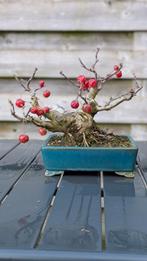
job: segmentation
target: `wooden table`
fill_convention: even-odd
[[[142,167],[142,172],[138,169],[136,169],[135,179],[130,179],[110,173],[84,173],[80,172],[76,174],[68,172],[61,176],[47,177],[44,176],[45,170],[42,162],[40,150],[41,148],[41,141],[32,141],[25,145],[19,144],[15,141],[0,141],[0,249],[0,260],[32,260],[67,261],[118,260],[122,261],[127,260],[138,261],[147,260],[147,163],[147,142],[139,142],[140,151],[139,154]]]

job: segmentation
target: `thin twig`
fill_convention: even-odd
[[[22,82],[22,78],[21,80],[17,75],[14,75],[15,78],[18,83],[22,86],[25,91],[28,91],[26,87]]]
[[[31,77],[26,81],[25,80],[21,78],[16,75],[14,75],[15,78],[18,83],[22,86],[25,91],[30,92],[31,91],[30,84],[32,80],[33,80],[38,69],[36,67]],[[23,81],[27,82],[26,83],[26,84],[22,82]]]
[[[31,107],[30,107],[27,112],[24,116],[25,117],[27,117],[29,115]]]
[[[78,94],[77,98],[80,97],[86,104],[87,102],[86,96],[85,98],[82,94],[82,91],[80,90]]]
[[[134,78],[136,86],[137,86],[138,90],[137,89],[136,93],[142,89],[144,87],[141,85],[139,86],[136,75],[133,73]]]
[[[38,69],[39,68],[35,68],[33,74],[32,75],[27,82],[27,89],[30,91],[31,90],[30,85],[31,81],[33,80]]]
[[[73,85],[77,88],[79,88],[79,85],[77,84],[69,78],[61,71],[60,72],[61,77],[62,76],[67,80]]]
[[[93,65],[92,64],[92,69],[95,70],[95,67],[98,62],[99,61],[98,56],[100,49],[101,48],[97,48],[95,56],[95,61]]]
[[[79,61],[82,67],[86,70],[90,72],[94,72],[95,71],[91,68],[88,68],[81,59],[80,57],[79,60]]]
[[[69,78],[61,71],[60,74],[73,85],[77,88],[79,89],[79,84],[77,84]],[[86,104],[87,102],[86,98],[82,95],[82,90],[79,90],[77,97],[77,98],[80,97]]]
[[[79,60],[79,61],[82,67],[86,70],[92,73],[94,73],[96,81],[97,79],[98,81],[98,75],[96,69],[95,71],[95,67],[99,60],[98,58],[99,50],[101,49],[97,48],[96,50],[95,57],[95,61],[91,67],[87,67],[83,61],[82,61],[80,57]]]

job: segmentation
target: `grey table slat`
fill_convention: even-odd
[[[5,249],[0,251],[0,261],[145,261],[147,260],[147,256],[145,255],[141,255],[132,253],[130,256],[130,254],[118,253],[95,252],[91,252],[83,251],[85,252],[80,251],[76,252],[77,251],[45,251],[39,250],[41,251],[33,250],[14,250],[10,249],[6,250]]]
[[[138,158],[141,164],[141,165],[146,177],[146,181],[147,179],[147,141],[139,141],[141,142],[136,142],[136,145],[137,143],[139,150],[139,154],[138,152],[139,157]]]
[[[147,141],[139,141],[135,143],[137,144],[139,150],[138,151],[137,161],[138,167],[138,171],[139,171],[143,181],[147,189]]]
[[[8,154],[2,159],[0,161],[0,201],[2,200],[22,174],[29,165],[35,156],[36,156],[40,149],[41,145],[41,143],[36,141],[30,141],[30,142],[26,144],[22,144],[18,146]]]
[[[44,176],[45,171],[42,162],[41,155],[38,155],[34,162],[27,170],[23,176],[15,186],[6,199],[0,207],[0,248],[32,249],[34,245],[38,236],[38,231],[39,231],[47,211],[49,205],[55,190],[57,182],[60,177],[54,177],[48,178]]]
[[[128,253],[147,253],[147,194],[143,184],[139,175],[136,173],[135,179],[129,179],[124,177],[120,177],[116,175],[112,175],[110,173],[104,175],[104,206],[106,233],[106,251],[122,252],[121,251]]]
[[[79,172],[76,174],[70,175],[71,171],[64,175],[61,183],[60,188],[55,199],[54,205],[50,214],[41,240],[39,246],[40,249],[56,250],[69,251],[96,251],[101,250],[101,221],[100,198],[100,182],[99,175],[95,173],[96,174],[89,173],[85,176]]]
[[[13,149],[15,148],[18,143],[18,141],[14,140],[0,140],[0,159],[3,157]]]

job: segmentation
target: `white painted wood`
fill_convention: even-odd
[[[94,58],[95,51],[97,47],[101,48],[99,56],[99,62],[97,69],[103,76],[112,70],[114,64],[123,62],[124,66],[124,78],[132,78],[132,71],[134,71],[139,78],[147,78],[147,44],[146,46],[147,38],[147,32],[123,33],[73,33],[64,33],[0,33],[0,77],[11,77],[16,73],[22,76],[29,76],[32,72],[36,65],[39,69],[37,76],[40,77],[60,77],[59,73],[62,69],[71,77],[75,77],[80,73],[84,73],[79,63],[78,58],[81,57],[89,65],[91,64]]]
[[[131,126],[131,130],[130,132],[132,136],[135,140],[147,140],[147,125],[145,124],[143,125],[139,124],[135,124],[137,125],[133,125]]]
[[[54,77],[58,78],[60,77],[59,73],[62,69],[70,77],[75,77],[84,72],[79,63],[78,58],[80,56],[87,65],[90,65],[94,56],[95,52],[93,50],[89,50],[85,51],[79,50],[73,52],[71,51],[60,51],[56,50],[52,51],[41,50],[39,51],[34,49],[30,51],[26,50],[15,50],[0,50],[0,77],[12,77],[16,73],[24,77],[30,75],[36,66],[40,69],[37,74],[38,77]],[[114,64],[118,63],[123,62],[124,66],[123,74],[123,78],[132,78],[132,71],[136,73],[137,77],[142,78],[147,78],[147,52],[141,51],[137,51],[137,52],[121,50],[120,51],[112,50],[108,51],[105,50],[100,53],[99,57],[100,61],[97,67],[97,69],[103,77],[104,76],[112,71]]]
[[[45,86],[41,91],[41,92],[45,89],[49,89],[51,92],[53,96],[59,95],[58,96],[72,95],[76,95],[77,91],[77,88],[71,85],[70,83],[63,79],[50,79],[40,78],[44,80],[45,80]],[[24,90],[20,85],[14,78],[10,79],[2,79],[1,77],[0,82],[0,95],[4,94],[5,95],[10,98],[12,94],[13,95],[20,95],[24,94]],[[111,87],[111,89],[114,88],[114,84],[115,85],[115,89],[119,84],[121,89],[122,88],[124,88],[121,86],[124,86],[123,81],[111,81],[113,82],[109,82],[109,84]],[[33,90],[34,90],[39,87],[39,83],[40,79],[34,79],[31,85],[32,89]],[[132,81],[127,81],[126,79],[127,86],[128,84],[131,89],[131,87],[133,83]]]
[[[136,43],[136,48],[140,48],[140,39],[147,38],[147,32],[110,32],[112,31],[106,32],[94,32],[59,32],[58,33],[52,32],[28,32],[30,33],[24,32],[0,32],[0,42],[1,50],[30,50],[30,51],[34,49],[39,51],[41,50],[52,51],[50,50],[67,51],[72,51],[83,50],[87,51],[91,50],[95,51],[97,47],[101,48],[103,50],[128,50],[132,49],[135,41]],[[144,46],[145,50],[146,48],[145,44]]]
[[[62,30],[70,30],[74,31],[81,30],[109,31],[107,30],[116,31],[147,30],[147,21],[146,17],[147,11],[147,0],[122,0],[124,1],[116,0],[70,0],[9,0],[0,0],[0,30],[43,30],[47,31]]]

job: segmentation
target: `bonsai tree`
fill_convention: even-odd
[[[11,108],[11,113],[18,121],[26,123],[31,123],[39,127],[39,131],[40,135],[46,135],[48,131],[55,133],[61,133],[64,134],[52,141],[53,146],[54,145],[89,146],[93,146],[106,144],[115,145],[119,145],[125,141],[122,138],[107,131],[102,130],[94,120],[94,116],[98,113],[111,110],[125,101],[129,101],[143,88],[138,83],[135,75],[134,74],[135,86],[127,92],[117,97],[110,97],[108,101],[102,106],[100,104],[98,100],[101,90],[105,87],[105,83],[113,78],[122,78],[122,64],[114,65],[113,70],[104,77],[99,76],[96,70],[96,66],[99,60],[98,58],[99,50],[97,48],[94,62],[89,68],[80,58],[79,60],[82,67],[84,68],[86,72],[91,73],[91,78],[88,78],[84,75],[79,75],[75,81],[69,79],[63,72],[59,72],[66,80],[70,82],[73,87],[77,89],[77,95],[70,105],[71,105],[72,111],[68,112],[65,111],[62,113],[49,107],[42,107],[39,102],[38,94],[41,89],[44,88],[43,96],[46,98],[50,98],[51,92],[47,89],[45,89],[45,83],[43,79],[39,81],[38,88],[34,89],[32,87],[32,82],[38,69],[36,67],[32,75],[27,81],[16,76],[16,79],[24,90],[26,92],[30,94],[29,109],[26,105],[26,101],[22,99],[16,99],[15,104],[11,101],[9,101]],[[28,135],[23,134],[19,136],[19,141],[23,143],[27,142],[29,139]],[[20,109],[22,113],[18,115],[18,109],[16,112],[16,108]]]

